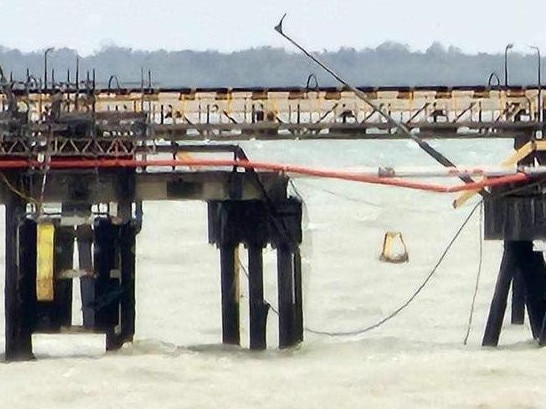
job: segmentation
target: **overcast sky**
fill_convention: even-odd
[[[388,40],[407,44],[414,50],[424,50],[434,41],[456,46],[467,52],[502,52],[507,43],[516,43],[516,50],[527,52],[530,44],[541,46],[546,54],[546,2],[537,0],[459,0],[455,1],[429,0],[359,0],[211,0],[207,1],[167,0],[0,0],[0,10],[2,17],[0,44],[25,51],[64,46],[77,49],[84,56],[109,44],[148,50],[163,48],[169,50],[189,49],[230,51],[265,45],[291,47],[272,29],[284,12],[288,13],[285,30],[313,50],[334,50],[342,46],[358,48],[374,47]]]

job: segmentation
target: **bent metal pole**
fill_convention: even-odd
[[[402,124],[394,120],[391,116],[384,112],[366,97],[365,93],[360,90],[346,81],[297,42],[284,32],[283,27],[283,21],[287,14],[285,13],[278,24],[274,28],[277,32],[306,55],[338,81],[349,89],[359,98],[372,108],[372,110],[382,116],[389,124],[397,129],[397,131],[403,134],[418,144],[418,146],[443,166],[448,167],[456,167],[455,164],[420,138],[413,134]],[[468,176],[463,175],[459,175],[459,178],[466,183],[474,183],[474,180]],[[479,193],[483,195],[487,192],[483,191]]]

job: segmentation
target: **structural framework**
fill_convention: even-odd
[[[32,334],[38,332],[89,331],[106,333],[106,349],[116,349],[133,338],[135,327],[135,237],[142,223],[142,200],[203,200],[209,204],[209,241],[219,247],[220,255],[223,343],[240,344],[236,248],[243,243],[249,250],[250,349],[266,349],[266,325],[269,306],[264,300],[262,249],[271,244],[277,251],[279,326],[279,346],[285,349],[303,340],[301,261],[299,249],[302,239],[300,200],[287,194],[288,177],[283,166],[256,167],[233,141],[251,139],[390,139],[406,137],[349,91],[339,88],[207,89],[125,89],[111,85],[99,90],[92,81],[41,88],[33,83],[2,80],[0,134],[0,200],[6,207],[6,293],[6,360],[32,359]],[[543,130],[540,93],[536,88],[467,87],[451,88],[429,87],[425,88],[362,88],[370,100],[410,130],[416,138],[513,138],[517,151],[511,163],[530,166],[543,163],[542,148],[536,142]],[[505,241],[505,253],[483,344],[497,345],[510,284],[514,282],[513,322],[523,322],[523,306],[526,302],[535,338],[544,343],[546,269],[542,256],[532,251],[532,240],[546,237],[546,208],[541,177],[516,177],[468,186],[486,198],[486,237]],[[83,328],[72,326],[72,279],[81,279]],[[74,246],[78,245],[79,265],[73,266]]]

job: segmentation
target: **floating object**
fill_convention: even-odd
[[[409,257],[406,246],[401,233],[397,232],[387,231],[384,236],[382,252],[379,258],[380,261],[392,263],[403,263],[409,261]]]

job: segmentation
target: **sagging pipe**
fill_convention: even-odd
[[[336,179],[366,183],[401,187],[418,190],[443,193],[451,193],[472,190],[478,190],[483,188],[521,182],[529,180],[530,176],[524,173],[518,173],[459,185],[449,186],[404,180],[397,178],[385,177],[359,173],[334,170],[326,170],[293,165],[254,161],[219,159],[190,159],[181,160],[173,159],[159,160],[107,159],[52,160],[49,165],[49,169],[73,169],[118,168],[176,167],[180,166],[196,168],[201,167],[233,167],[246,169],[261,170],[297,174],[316,177]],[[43,163],[36,160],[8,160],[0,162],[0,169],[33,168],[41,168]],[[458,176],[457,168],[453,168],[453,176]]]

